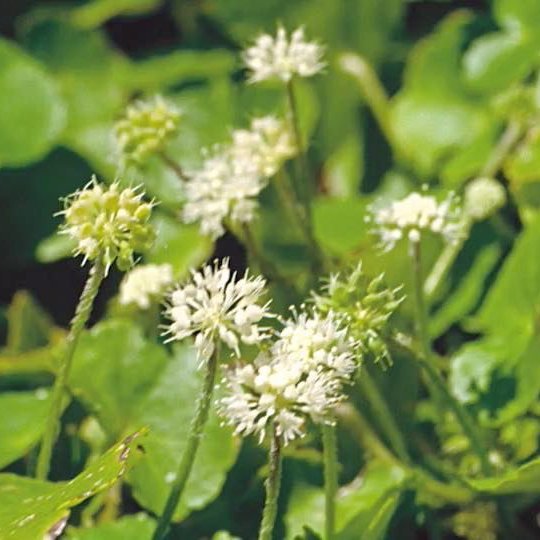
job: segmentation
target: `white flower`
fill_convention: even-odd
[[[355,356],[357,345],[349,336],[346,328],[334,312],[330,311],[324,315],[316,313],[310,315],[303,313],[285,321],[277,339],[272,348],[272,355],[284,364],[289,365],[291,369],[301,369],[309,371],[321,369],[333,371],[337,377],[347,381],[353,373],[359,364]]]
[[[395,201],[384,207],[377,209],[372,208],[372,217],[368,219],[376,225],[376,232],[379,236],[382,244],[386,250],[391,250],[400,239],[407,238],[413,242],[418,242],[421,237],[421,233],[427,231],[440,235],[448,242],[456,241],[460,234],[459,217],[455,196],[451,193],[443,202],[438,202],[434,196],[421,194],[417,192],[413,192],[401,200]]]
[[[481,221],[491,216],[506,203],[506,193],[504,187],[494,179],[487,177],[481,177],[474,180],[467,185],[465,189],[464,200],[464,211],[470,218],[476,221]]]
[[[293,157],[297,152],[293,137],[286,122],[272,116],[253,118],[249,129],[237,129],[232,132],[232,152],[236,160],[251,165],[255,175],[267,178],[273,176],[281,167],[285,161]]]
[[[227,219],[234,223],[249,223],[254,217],[257,204],[256,198],[259,193],[267,184],[266,180],[257,174],[249,159],[240,159],[232,153],[230,146],[215,150],[205,161],[201,169],[190,174],[185,186],[185,193],[187,201],[184,206],[182,214],[183,221],[187,223],[199,222],[202,233],[210,236],[215,239],[224,234],[225,230],[224,223]]]
[[[295,30],[289,38],[284,28],[279,26],[276,37],[266,34],[262,34],[255,41],[254,45],[244,51],[243,58],[246,66],[251,72],[249,81],[253,83],[276,78],[286,82],[290,81],[295,76],[310,77],[318,73],[324,68],[325,64],[322,59],[323,55],[323,48],[317,42],[306,42],[304,35],[304,31],[302,27]]]
[[[172,266],[168,264],[159,265],[151,264],[138,266],[125,275],[120,285],[119,303],[123,305],[135,305],[144,310],[148,309],[153,302],[159,301],[161,297],[172,284],[173,280],[173,275]]]
[[[344,397],[341,388],[341,380],[331,371],[319,369],[305,370],[299,365],[291,370],[291,365],[279,358],[265,357],[261,355],[254,365],[239,367],[229,372],[225,380],[227,395],[219,401],[219,411],[226,423],[235,427],[235,433],[245,436],[257,434],[261,443],[271,426],[275,426],[277,434],[285,444],[306,434],[306,420],[330,424],[334,422],[332,413],[334,408]]]
[[[190,282],[177,288],[170,296],[166,314],[171,321],[166,333],[170,335],[169,340],[180,340],[195,334],[195,344],[198,350],[199,357],[203,360],[207,359],[213,352],[216,340],[220,340],[239,356],[239,343],[256,344],[268,338],[266,328],[258,326],[262,319],[272,316],[268,310],[269,302],[261,306],[259,302],[265,293],[265,281],[261,276],[251,277],[246,270],[243,277],[236,281],[236,273],[231,272],[227,258],[220,263],[216,260],[213,265],[206,265],[199,271],[193,271]]]

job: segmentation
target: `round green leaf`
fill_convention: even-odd
[[[0,131],[0,166],[19,166],[37,160],[46,154],[56,142],[65,124],[65,109],[55,84],[39,63],[28,56],[14,44],[4,39],[0,39],[0,117],[4,126],[10,127]]]

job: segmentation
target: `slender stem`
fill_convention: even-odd
[[[372,66],[368,63],[366,59],[353,53],[346,53],[341,56],[339,61],[342,69],[356,80],[364,98],[379,126],[382,132],[386,138],[396,157],[400,157],[402,151],[397,141],[394,131],[390,116],[390,105],[388,97],[385,90]]]
[[[428,330],[428,323],[427,312],[422,284],[423,280],[422,264],[420,242],[410,241],[410,253],[413,270],[413,275],[416,331],[421,347],[421,357],[419,361],[430,381],[430,389],[434,388],[444,405],[452,411],[460,424],[464,433],[468,437],[472,449],[477,455],[480,460],[483,474],[491,473],[492,468],[487,455],[487,451],[479,434],[479,429],[470,415],[450,393],[444,380],[432,361],[433,355]]]
[[[179,179],[183,182],[187,181],[189,179],[188,175],[184,172],[183,168],[173,159],[167,154],[163,150],[158,154],[167,167],[173,171]]]
[[[376,417],[379,421],[382,429],[395,453],[403,462],[410,463],[411,459],[409,454],[402,434],[398,427],[394,417],[385,399],[381,394],[376,382],[371,376],[367,368],[360,372],[358,379],[362,392],[370,404]]]
[[[426,297],[430,299],[434,297],[440,288],[449,271],[468,237],[473,223],[471,219],[467,216],[463,216],[460,225],[461,234],[458,235],[454,242],[446,244],[441,254],[435,263],[424,284],[424,293]]]
[[[333,540],[335,533],[335,509],[336,497],[338,486],[338,466],[337,447],[336,426],[328,425],[322,425],[322,438],[323,444],[324,466],[325,505],[325,540]]]
[[[216,349],[206,363],[203,387],[197,403],[196,413],[192,420],[189,434],[186,446],[174,481],[162,514],[159,519],[157,527],[153,536],[153,540],[161,540],[165,538],[170,524],[191,472],[203,432],[208,418],[215,382],[219,357],[219,348],[216,344]]]
[[[72,362],[79,338],[88,320],[101,283],[105,276],[105,267],[101,261],[97,260],[89,273],[86,283],[82,292],[71,324],[69,333],[66,339],[65,348],[58,370],[52,391],[50,408],[46,423],[38,457],[36,471],[36,478],[44,480],[48,477],[52,452],[58,434],[60,418],[62,413],[62,402],[71,368]]]
[[[510,122],[502,134],[496,145],[493,149],[484,166],[480,171],[480,175],[483,176],[494,177],[499,170],[508,154],[519,140],[522,134],[522,126],[517,122]]]
[[[274,526],[276,518],[281,479],[282,458],[281,451],[281,442],[274,426],[272,429],[272,436],[268,464],[269,471],[268,476],[265,482],[266,493],[266,497],[262,520],[258,538],[260,540],[272,540]]]

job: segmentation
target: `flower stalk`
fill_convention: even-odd
[[[333,540],[335,536],[335,516],[336,512],[335,508],[338,483],[338,467],[337,448],[336,425],[323,424],[322,429],[323,452],[324,466],[324,481],[325,503],[325,540]]]
[[[281,440],[274,425],[272,431],[271,445],[269,453],[268,466],[269,469],[268,476],[265,482],[266,496],[262,519],[258,539],[261,540],[272,540],[273,531],[276,520],[279,494],[281,481],[282,457],[281,446]]]
[[[58,373],[55,380],[52,392],[50,408],[39,452],[36,469],[36,477],[42,481],[48,478],[53,448],[58,435],[60,418],[62,413],[62,401],[67,384],[77,344],[81,334],[88,320],[101,283],[105,276],[106,269],[102,259],[96,259],[90,271],[85,285],[77,306],[66,341],[65,349],[60,362]]]
[[[153,536],[153,540],[162,540],[165,538],[176,508],[180,500],[192,470],[198,448],[208,419],[210,406],[214,389],[219,358],[219,347],[217,343],[213,353],[208,359],[205,366],[205,372],[203,386],[197,405],[195,416],[193,417],[187,442],[178,470],[162,514],[159,519],[157,527]]]

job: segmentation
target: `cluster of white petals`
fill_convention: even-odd
[[[157,265],[153,264],[147,264],[136,267],[125,275],[120,285],[119,299],[119,303],[127,306],[134,305],[143,310],[148,309],[154,303],[160,301],[162,297],[173,283],[173,273],[172,266],[168,264]]]
[[[231,271],[226,258],[220,263],[216,260],[213,265],[206,265],[199,271],[192,271],[190,281],[172,292],[166,310],[166,315],[171,321],[166,330],[169,340],[182,340],[189,336],[195,335],[195,343],[200,360],[204,361],[213,353],[216,340],[223,342],[238,355],[240,342],[247,344],[257,344],[268,337],[267,329],[260,326],[261,319],[271,316],[268,309],[269,303],[263,305],[259,303],[266,291],[266,282],[261,276],[253,277],[246,271],[242,278],[237,279],[236,273]]]
[[[505,189],[497,180],[487,177],[481,177],[473,180],[466,186],[464,196],[464,212],[472,219],[476,221],[481,221],[491,216],[498,210],[505,205],[507,199]]]
[[[216,239],[225,233],[225,223],[227,219],[232,223],[248,223],[253,220],[257,206],[257,196],[267,183],[265,179],[258,175],[249,158],[240,159],[231,151],[231,147],[215,148],[204,162],[201,169],[190,174],[185,186],[186,201],[182,213],[182,218],[185,223],[191,223],[198,222],[202,233]]]
[[[278,27],[276,36],[265,34],[260,35],[252,46],[246,49],[243,54],[244,63],[250,71],[249,81],[253,83],[276,78],[285,82],[290,81],[294,76],[305,77],[310,77],[320,72],[325,66],[323,59],[324,49],[318,43],[306,41],[303,27],[296,29],[289,37],[284,27]]]
[[[237,434],[245,435],[256,434],[261,442],[273,425],[285,444],[305,434],[308,420],[318,423],[333,424],[333,410],[338,403],[344,399],[343,385],[349,380],[356,367],[353,353],[354,345],[333,313],[323,317],[303,313],[285,322],[274,343],[267,354],[261,354],[255,363],[232,370],[225,379],[227,394],[220,402],[220,412],[226,423],[234,426]]]
[[[413,192],[402,199],[391,203],[387,206],[378,209],[372,208],[372,215],[370,219],[376,227],[375,232],[379,235],[381,243],[386,250],[391,250],[400,239],[405,238],[413,242],[419,242],[422,232],[429,231],[441,236],[448,242],[455,242],[461,233],[460,222],[460,214],[454,194],[450,195],[440,203],[434,196]]]
[[[293,157],[297,152],[293,136],[289,127],[285,121],[274,116],[265,116],[252,119],[249,129],[237,129],[232,132],[232,151],[236,160],[246,163],[250,163],[255,173],[259,176],[267,178],[272,176],[280,169],[284,162]]]

